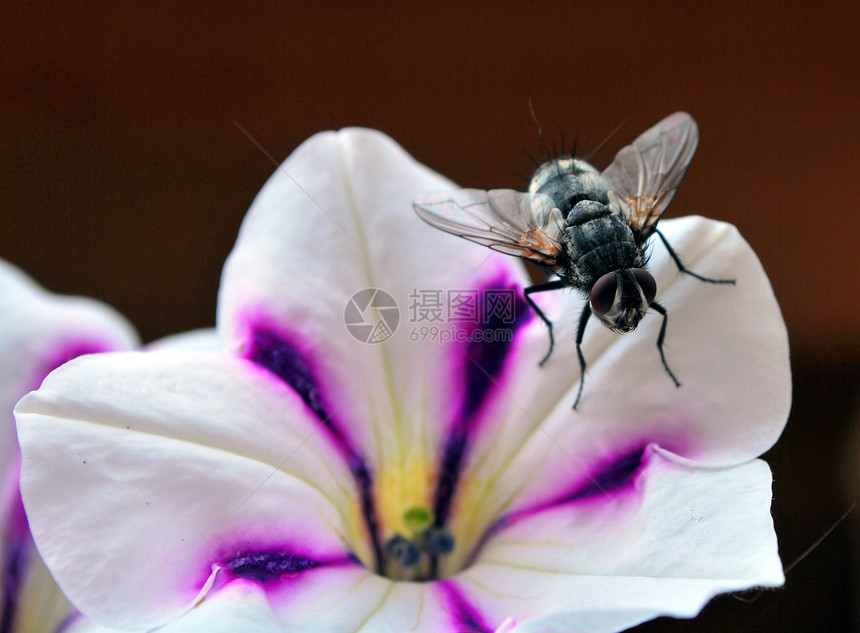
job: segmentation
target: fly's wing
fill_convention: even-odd
[[[506,254],[521,257],[543,266],[555,266],[557,262],[563,225],[561,213],[550,197],[542,194],[529,194],[511,190],[492,190],[465,189],[445,192],[423,194],[413,201],[413,206],[418,216],[434,227]]]
[[[642,134],[630,145],[621,150],[603,173],[602,177],[612,202],[616,204],[636,235],[641,244],[656,230],[656,224],[672,200],[695,152],[698,142],[698,128],[692,117],[683,111],[669,116]]]

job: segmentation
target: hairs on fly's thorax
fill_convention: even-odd
[[[560,128],[557,136],[558,140],[554,137],[549,144],[543,132],[543,125],[536,115],[531,97],[528,97],[528,103],[530,116],[535,125],[538,138],[538,146],[540,159],[527,149],[523,148],[524,153],[530,162],[537,168],[549,161],[560,158],[579,158],[588,162],[594,164],[593,158],[620,130],[627,121],[622,121],[599,142],[595,146],[595,137],[593,133],[582,155],[577,154],[580,136],[578,129],[574,134],[572,146],[568,147],[567,136],[563,128]],[[601,173],[609,163],[609,159],[601,162],[606,164],[594,165]],[[518,176],[526,182],[530,181],[531,177]]]

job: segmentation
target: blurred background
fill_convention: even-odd
[[[477,3],[363,3],[359,6],[276,3],[182,3],[182,8],[115,2],[3,2],[0,9],[0,257],[13,261],[54,292],[90,295],[113,305],[133,321],[146,340],[213,323],[220,270],[252,198],[275,168],[267,153],[280,161],[305,138],[320,130],[356,125],[381,128],[421,161],[467,187],[521,187],[532,166],[523,150],[540,155],[539,130],[550,145],[578,135],[581,148],[620,129],[593,158],[603,168],[622,145],[674,110],[688,110],[702,131],[698,154],[667,216],[699,214],[735,223],[759,254],[782,306],[790,333],[795,384],[794,410],[782,440],[765,456],[774,471],[774,518],[786,566],[829,529],[860,495],[860,443],[851,428],[860,416],[860,297],[858,244],[860,104],[860,15],[856,3],[807,4],[765,0],[755,3],[615,2]],[[857,631],[859,509],[788,573],[785,588],[764,593],[751,603],[720,596],[693,621],[663,619],[641,626],[641,631]]]

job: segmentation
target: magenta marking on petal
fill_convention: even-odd
[[[0,496],[2,503],[2,511],[5,515],[6,529],[3,546],[4,551],[0,569],[0,582],[2,582],[2,612],[0,612],[0,633],[10,633],[15,622],[21,585],[25,580],[34,546],[19,487],[20,469],[20,455],[15,463],[10,465],[4,476],[4,482]],[[113,351],[116,347],[109,342],[95,339],[81,339],[69,341],[56,347],[51,354],[46,356],[33,374],[30,384],[33,389],[38,388],[48,374],[67,362],[82,355]]]
[[[5,515],[6,527],[3,556],[0,569],[0,582],[2,582],[2,612],[0,612],[0,633],[7,633],[12,630],[16,615],[19,590],[27,572],[30,554],[34,546],[22,500],[19,487],[20,457],[8,468],[2,492],[2,511]]]
[[[582,477],[565,491],[551,499],[531,507],[520,510],[506,517],[508,523],[541,511],[567,504],[607,499],[632,490],[645,465],[647,444],[641,444],[634,448],[620,452],[617,456],[602,460],[600,464]]]
[[[468,601],[453,581],[439,581],[436,585],[440,591],[441,597],[454,621],[454,625],[456,633],[491,633],[495,628],[488,625],[475,606]]]
[[[464,365],[465,379],[465,392],[458,418],[465,420],[471,420],[486,402],[493,387],[497,385],[511,351],[516,334],[524,324],[531,320],[531,313],[519,289],[511,285],[505,286],[502,279],[486,288],[481,290],[481,296],[486,296],[490,292],[497,293],[498,300],[507,299],[510,303],[510,312],[500,309],[487,300],[479,314],[480,321],[470,332],[465,352],[466,361]],[[503,304],[503,308],[509,307]]]
[[[265,368],[282,380],[293,389],[321,423],[333,433],[338,444],[342,447],[350,443],[327,409],[312,367],[310,362],[296,344],[289,341],[287,337],[266,327],[258,326],[251,329],[251,339],[247,357],[251,361]]]
[[[19,591],[23,583],[28,565],[28,550],[33,546],[28,532],[25,534],[16,533],[7,538],[4,544],[5,549],[1,568],[3,593],[2,608],[2,614],[0,614],[0,633],[7,633],[11,631],[16,617],[19,597]]]
[[[30,537],[30,530],[20,491],[20,480],[21,458],[19,454],[5,472],[0,499],[1,504],[0,509],[5,515],[6,529],[5,537],[10,538],[26,539]]]
[[[86,340],[69,341],[64,345],[56,349],[54,354],[47,359],[46,365],[50,368],[49,371],[79,356],[95,353],[102,353],[116,350],[116,346],[108,342],[90,339]]]
[[[17,611],[17,606],[19,590],[24,578],[25,558],[26,560],[24,544],[17,539],[8,539],[5,545],[5,551],[2,563],[2,581],[3,589],[2,612],[0,616],[0,633],[7,633],[11,631]]]
[[[469,439],[468,434],[461,429],[455,428],[446,436],[435,494],[434,505],[434,513],[437,526],[443,526],[447,520],[451,505],[461,473],[461,468]]]
[[[521,292],[504,274],[477,292],[481,298],[494,297],[496,301],[486,300],[480,304],[476,321],[461,347],[463,376],[460,384],[464,385],[463,395],[444,440],[440,467],[434,500],[434,513],[437,525],[444,525],[447,520],[451,505],[472,438],[477,431],[482,413],[491,397],[501,391],[498,387],[515,343],[516,335],[532,316]]]
[[[553,506],[603,495],[608,495],[619,492],[632,486],[643,464],[643,459],[646,447],[642,446],[605,463],[601,466],[585,480],[553,502]]]
[[[38,388],[47,375],[62,365],[75,358],[88,354],[116,351],[116,346],[106,341],[91,339],[82,339],[69,341],[56,347],[42,362],[36,371],[31,383],[33,389]]]
[[[293,577],[304,572],[323,567],[358,563],[352,554],[334,558],[326,558],[318,559],[292,552],[276,549],[268,549],[256,551],[239,551],[222,563],[235,577],[257,581],[265,585],[286,578]]]
[[[602,501],[633,490],[647,463],[650,448],[648,444],[641,444],[635,448],[621,452],[618,456],[605,460],[595,469],[559,495],[549,500],[502,516],[493,523],[481,538],[467,559],[465,566],[473,564],[480,552],[493,535],[525,518],[569,504],[580,504],[592,501]]]
[[[249,329],[249,343],[246,358],[276,376],[294,390],[311,412],[328,432],[329,436],[344,458],[358,486],[364,518],[374,552],[376,568],[379,573],[384,573],[384,560],[375,506],[373,502],[373,478],[366,460],[357,450],[339,422],[335,419],[323,393],[309,351],[293,342],[297,337],[287,335],[273,326],[266,324],[264,319],[257,318]]]

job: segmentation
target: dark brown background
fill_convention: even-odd
[[[783,307],[793,346],[795,408],[783,439],[767,456],[775,475],[774,513],[784,561],[795,558],[833,523],[859,494],[845,483],[860,454],[847,440],[860,374],[860,290],[857,255],[860,73],[857,68],[860,13],[854,3],[807,5],[769,0],[704,6],[679,2],[548,2],[530,9],[499,1],[438,8],[429,3],[314,8],[278,4],[186,3],[182,10],[104,2],[0,4],[0,256],[17,263],[55,292],[89,294],[115,306],[135,322],[146,340],[212,323],[220,269],[251,199],[275,167],[236,124],[279,160],[315,131],[351,125],[373,126],[389,133],[419,159],[466,186],[521,187],[517,174],[530,171],[523,149],[539,152],[537,126],[529,114],[529,98],[547,139],[603,139],[622,121],[624,126],[595,160],[604,165],[619,147],[667,114],[683,108],[701,124],[701,146],[669,215],[699,214],[734,222],[758,252]],[[651,631],[856,631],[852,603],[857,584],[851,566],[851,538],[858,526],[849,519],[789,574],[786,588],[764,594],[752,605],[720,597],[694,622],[662,620],[642,627]]]

